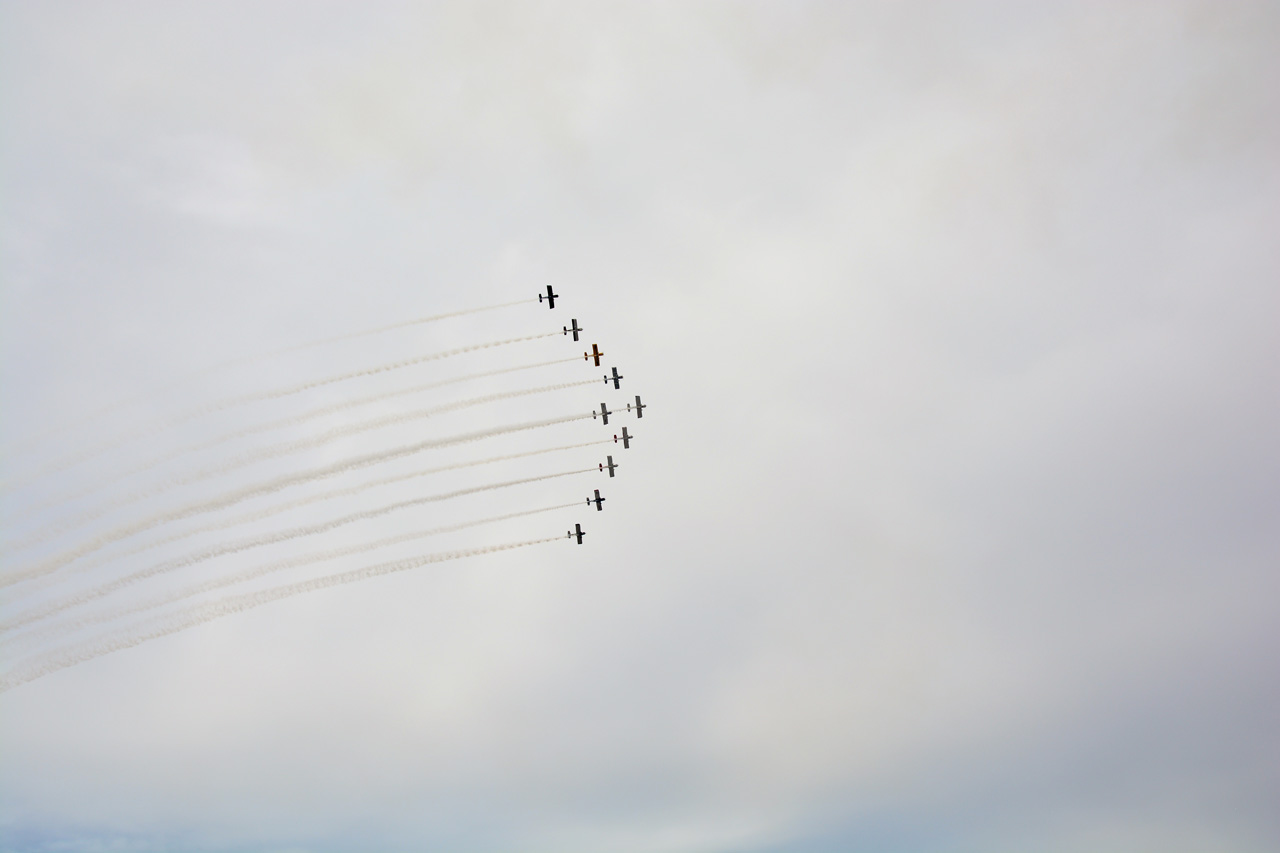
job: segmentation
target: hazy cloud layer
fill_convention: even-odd
[[[12,483],[55,450],[71,454],[199,405],[493,340],[555,331],[575,316],[629,379],[623,389],[532,395],[342,439],[181,494],[186,502],[415,441],[580,413],[643,393],[645,415],[615,480],[589,479],[387,519],[326,539],[323,550],[577,499],[607,481],[606,511],[529,517],[442,537],[442,552],[540,538],[587,521],[586,546],[549,545],[469,558],[280,601],[61,671],[0,695],[0,847],[14,849],[1172,851],[1280,850],[1280,619],[1280,344],[1280,12],[1266,3],[274,3],[4,4],[1,31],[0,434]],[[304,395],[177,426],[2,493],[8,543],[59,517],[60,500],[119,474],[123,490],[171,481],[280,439],[298,442],[356,421],[598,375],[579,361],[399,398],[396,389],[578,354],[560,335]],[[378,503],[593,465],[596,448],[398,483]],[[243,362],[302,342],[522,298],[530,304]],[[224,451],[210,439],[327,406],[331,415]],[[209,531],[117,563],[121,573],[224,541]],[[58,555],[127,520],[120,509],[31,553]],[[174,588],[297,555],[287,547],[214,565]],[[536,448],[452,448],[377,475]],[[563,446],[605,435],[592,421],[560,425],[535,440]],[[309,503],[250,533],[316,523],[338,514]],[[161,472],[125,477],[144,458],[209,443]],[[422,544],[333,568],[335,572],[424,553]],[[562,295],[554,313],[531,300],[548,282]],[[355,395],[381,398],[359,416],[338,405]],[[375,475],[356,471],[315,489],[347,488]],[[17,552],[2,557],[6,575],[31,564]],[[5,620],[31,605],[5,597]]]

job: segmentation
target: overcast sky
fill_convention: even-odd
[[[210,495],[420,441],[645,400],[644,419],[615,414],[638,438],[455,470],[309,504],[229,532],[194,528],[235,513],[170,521],[0,595],[4,620],[190,551],[407,499],[555,472],[554,479],[416,506],[325,534],[209,559],[69,611],[101,615],[176,589],[302,555],[606,494],[606,507],[554,510],[306,565],[252,590],[406,557],[560,536],[577,521],[589,535],[449,561],[278,601],[53,672],[0,694],[0,848],[17,850],[898,851],[1267,853],[1280,841],[1280,8],[1269,2],[1087,3],[3,3],[0,27],[0,437],[4,440],[6,577],[138,518],[163,516]],[[256,508],[429,468],[612,437],[588,419],[431,450],[257,499]],[[232,431],[411,386],[572,356],[594,341],[607,353],[602,369],[574,361],[394,397],[199,451],[188,449]],[[475,344],[558,331],[575,317],[588,333],[513,343],[179,420],[195,407]],[[302,445],[329,429],[510,391],[595,379],[596,385],[546,391]],[[3,639],[6,672],[59,640],[57,622]],[[403,321],[520,300],[523,304],[275,354],[285,348]],[[125,549],[190,527],[193,537],[132,556]],[[290,453],[227,467],[281,441]],[[613,480],[594,469],[608,452],[624,464]],[[550,282],[561,296],[553,312],[533,299]],[[627,377],[618,392],[598,382],[613,364]]]

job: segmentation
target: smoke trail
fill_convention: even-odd
[[[78,547],[33,566],[0,579],[0,588],[46,574],[117,541],[163,524],[200,513],[223,508],[243,500],[271,493],[298,484],[328,477],[435,448],[473,441],[509,433],[535,429],[590,418],[592,414],[586,413],[524,423],[409,444],[387,450],[349,458],[327,466],[287,475],[195,502],[133,522],[97,536]]]
[[[358,332],[313,341],[256,355],[251,355],[229,360],[178,375],[155,387],[155,392],[163,391],[187,381],[196,376],[301,350],[353,338],[371,335],[409,326],[425,324],[460,316],[484,312],[534,302],[530,298],[515,301],[414,319]],[[8,456],[13,452],[31,447],[41,441],[85,423],[94,421],[102,417],[147,399],[149,396],[140,396],[113,403],[81,416],[75,420],[14,443],[3,455]]]
[[[318,340],[279,350],[257,358],[268,357],[351,339],[378,334],[392,330],[430,323],[445,319],[490,311],[503,308],[532,303],[535,299],[523,299],[514,301],[404,321],[360,331]]]
[[[307,505],[360,493],[377,487],[438,473],[534,456],[554,452],[611,443],[611,439],[598,440],[497,456],[419,470],[306,496],[295,500],[257,510],[225,520],[182,531],[154,540],[132,549],[80,564],[74,570],[87,571],[107,563],[127,558],[152,549],[197,535],[226,529],[254,522]]]
[[[349,400],[314,409],[304,413],[251,426],[172,451],[122,473],[118,473],[71,494],[64,495],[32,505],[20,514],[26,516],[58,504],[79,500],[124,477],[136,475],[179,456],[211,448],[225,442],[276,429],[297,425],[310,420],[354,408],[454,384],[548,366],[578,361],[576,357],[556,359],[509,368],[480,372]],[[17,488],[38,477],[56,473],[95,456],[117,445],[113,442],[78,454],[78,458],[63,460],[65,464],[52,465],[13,480],[5,489]],[[57,529],[0,549],[0,553],[6,553],[30,547],[105,513],[99,513],[88,517],[81,516],[66,522]]]
[[[340,585],[357,582],[392,573],[410,570],[434,563],[559,541],[564,537],[541,539],[434,554],[385,563],[227,598],[196,607],[163,621],[154,628],[97,642],[80,648],[72,648],[0,677],[0,693],[48,674],[109,653],[125,649],[211,621],[288,597]]]
[[[532,515],[581,506],[577,502],[512,513],[410,533],[286,559],[248,569],[235,574],[216,578],[136,604],[105,611],[101,611],[25,633],[16,638],[5,641],[11,649],[15,641],[28,644],[75,632],[91,625],[109,622],[160,608],[178,601],[259,578],[271,573],[347,556],[363,553],[400,543]]]
[[[55,470],[60,470],[131,441],[148,436],[200,417],[244,404],[282,398],[327,385],[401,369],[430,361],[443,359],[470,352],[555,336],[559,332],[549,332],[540,334],[507,339],[462,347],[380,365],[360,370],[285,387],[238,396],[193,409],[159,424],[121,436],[60,460]],[[27,475],[25,482],[34,475]]]
[[[396,424],[505,400],[593,384],[593,379],[526,389],[502,392],[430,408],[397,413],[334,428],[309,438],[288,441],[254,451],[151,487],[113,498],[110,502],[75,517],[54,528],[43,531],[6,550],[10,553],[47,540],[139,501],[160,495],[172,489],[224,474],[252,464],[325,444],[336,439]],[[138,469],[117,475],[114,479],[124,478],[159,463],[153,461]]]
[[[0,624],[0,633],[8,632],[48,617],[69,608],[84,604],[151,577],[193,565],[213,558],[321,533],[355,522],[385,515],[398,510],[428,503],[440,502],[462,496],[594,471],[592,467],[491,484],[406,500],[349,514],[315,524],[297,526],[211,548],[150,566],[116,578],[85,591],[41,606]]]
[[[275,399],[293,395],[322,386],[401,369],[430,361],[443,359],[470,352],[501,346],[551,337],[561,333],[555,332],[513,338],[462,347],[404,360],[378,365],[373,367],[273,390],[244,395],[226,400],[202,411],[216,411],[240,404]]]

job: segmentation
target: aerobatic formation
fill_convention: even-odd
[[[5,450],[10,475],[0,492],[6,512],[0,586],[1,692],[62,669],[280,599],[442,562],[558,542],[585,545],[583,491],[563,481],[575,477],[616,477],[621,465],[602,446],[625,453],[637,437],[625,426],[601,436],[578,422],[642,415],[646,406],[636,394],[622,404],[568,404],[560,398],[601,382],[604,353],[595,341],[581,356],[564,350],[565,338],[578,343],[586,329],[575,319],[555,330],[485,340],[262,389],[234,385],[237,392],[156,418],[152,401],[124,401]],[[264,360],[323,346],[364,346],[374,335],[534,303],[524,299],[343,334],[259,357]],[[415,543],[437,536],[474,537],[448,550],[414,554]],[[132,406],[142,417],[111,434],[101,424]],[[539,517],[562,513],[571,530],[538,534]],[[607,499],[597,482],[586,489],[586,511],[603,512]],[[613,365],[602,377],[607,393],[619,393],[625,376]],[[536,301],[555,311],[560,296],[549,285]],[[529,375],[556,372],[549,380],[496,388]],[[489,358],[483,369],[465,369],[466,360]],[[465,425],[437,426],[452,417],[469,418]],[[215,371],[254,360],[240,359],[208,370]],[[416,372],[448,370],[421,381]],[[496,513],[498,495],[511,502]]]

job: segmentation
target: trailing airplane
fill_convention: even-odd
[[[553,293],[551,284],[546,286],[547,293],[545,296],[541,294],[538,295],[540,304],[544,298],[547,300],[549,309],[554,309],[554,300],[559,296]]]
[[[579,333],[584,330],[578,326],[576,318],[571,320],[571,327],[562,327],[565,335],[572,333],[574,342],[579,340]]]
[[[595,366],[600,366],[600,358],[605,354],[598,350],[598,345],[593,343],[591,353],[584,353],[584,360],[589,360],[594,358]]]
[[[642,409],[648,407],[641,403],[641,399],[639,395],[635,395],[635,406],[634,406],[637,418],[642,417]],[[628,404],[627,411],[630,412],[633,408],[631,404]]]
[[[607,467],[611,478],[615,476],[615,469],[620,466],[614,463],[611,455],[607,457],[607,464],[602,463],[598,466],[602,473]]]
[[[581,530],[581,524],[575,523],[575,531],[571,531],[567,532],[567,538],[572,539],[576,537],[577,543],[579,545],[583,544],[583,538],[585,535],[585,531]]]
[[[629,449],[629,442],[634,437],[628,434],[626,425],[624,426],[621,435],[621,440],[617,434],[614,435],[614,442],[618,443],[620,439],[625,449]]]
[[[587,506],[595,502],[598,511],[602,511],[602,504],[606,499],[601,497],[599,489],[594,490],[595,497],[586,499]]]
[[[619,374],[616,367],[612,367],[612,377],[608,376],[604,376],[604,381],[607,385],[611,380],[614,384],[616,389],[620,389],[620,380],[625,377]]]
[[[603,424],[607,425],[610,414],[614,414],[607,410],[606,405],[603,401],[600,405],[600,412],[593,412],[593,419],[598,416],[603,418]]]

